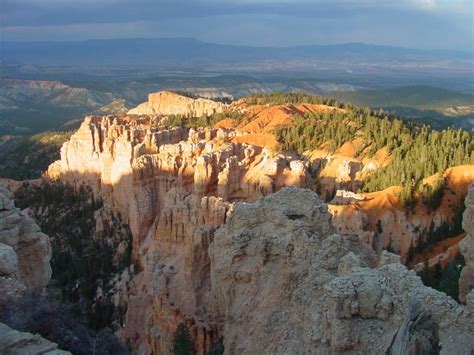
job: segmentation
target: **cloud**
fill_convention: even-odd
[[[93,38],[134,37],[196,37],[204,40],[228,43],[281,46],[295,44],[351,42],[357,41],[408,46],[441,48],[460,46],[472,46],[472,1],[428,0],[293,0],[82,0],[0,0],[0,31],[5,40],[45,40],[49,39],[73,40]]]
[[[393,9],[403,11],[414,11],[431,10],[440,6],[436,0],[364,0],[360,1],[350,0],[316,0],[312,1],[302,0],[291,1],[286,0],[143,0],[1,0],[0,22],[2,27],[23,25],[30,26],[52,25],[57,24],[141,21],[151,21],[165,18],[206,17],[222,15],[243,14],[281,15],[305,17],[340,17],[353,13],[369,11],[374,12]],[[443,6],[444,11],[466,3],[459,1],[451,1],[450,6]]]

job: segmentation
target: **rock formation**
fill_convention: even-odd
[[[383,211],[382,225],[385,234],[393,231],[390,226],[406,216],[386,194],[383,202],[379,196],[339,193],[331,209],[338,212],[334,219],[337,229],[333,227],[327,205],[313,192],[285,186],[312,187],[306,165],[294,157],[244,142],[250,134],[227,128],[205,129],[163,128],[160,116],[122,116],[86,117],[79,130],[61,148],[61,159],[50,166],[46,176],[79,185],[86,184],[104,201],[104,208],[117,212],[129,223],[133,237],[133,257],[137,269],[118,275],[112,294],[116,304],[127,304],[124,326],[118,333],[139,353],[169,353],[175,330],[179,323],[186,324],[194,339],[197,353],[206,353],[222,334],[228,353],[314,352],[325,353],[348,351],[384,353],[393,344],[413,345],[406,338],[407,332],[418,332],[419,328],[409,323],[409,295],[413,294],[434,322],[442,349],[462,353],[473,347],[467,335],[472,333],[472,318],[465,309],[443,294],[423,286],[416,274],[399,264],[400,259],[389,253],[382,253],[379,260],[368,245],[373,246],[376,214]],[[353,230],[346,230],[343,222],[348,215],[351,219]],[[421,223],[417,216],[413,223]]]
[[[461,302],[466,303],[468,298],[468,294],[471,293],[474,288],[474,184],[471,184],[465,200],[466,209],[463,216],[463,228],[466,233],[466,236],[460,244],[461,252],[464,257],[466,265],[463,268],[459,282],[459,298]],[[469,298],[474,302],[474,294]]]
[[[222,112],[225,105],[221,103],[207,99],[200,98],[196,99],[191,98],[167,91],[160,91],[162,92],[153,93],[148,96],[148,101],[128,111],[128,114],[133,115],[183,115],[189,117],[199,117],[204,115],[208,116],[215,113]]]
[[[210,247],[211,264],[212,302],[215,306],[214,313],[223,316],[224,328],[223,332],[226,354],[247,353],[269,354],[274,353],[386,353],[399,333],[397,344],[407,344],[405,333],[416,334],[423,342],[435,333],[419,334],[421,326],[404,323],[411,297],[415,297],[426,312],[422,318],[431,317],[429,323],[435,328],[442,353],[470,354],[474,347],[474,318],[472,313],[444,294],[424,286],[416,273],[397,263],[379,266],[372,250],[356,236],[335,235],[326,206],[312,191],[293,188],[287,188],[249,204],[238,203],[222,228],[217,231]],[[405,349],[413,349],[409,343]]]
[[[339,232],[358,235],[376,250],[378,254],[384,249],[390,248],[402,256],[402,261],[411,245],[416,246],[420,236],[425,236],[432,223],[437,227],[446,222],[451,221],[454,216],[455,206],[460,206],[462,199],[466,195],[469,184],[474,181],[474,165],[462,165],[447,169],[443,175],[445,182],[445,190],[439,207],[435,211],[431,211],[422,203],[420,195],[418,206],[411,212],[401,204],[398,195],[401,187],[391,187],[381,191],[352,195],[340,192],[338,196],[330,202],[329,208],[333,216],[333,222]]]
[[[45,286],[49,281],[51,277],[51,268],[49,262],[51,258],[51,249],[48,236],[42,233],[32,218],[15,207],[11,194],[4,186],[0,184],[0,277],[5,281],[3,277],[17,279],[26,286],[30,288]]]
[[[271,152],[265,148],[242,143],[234,143],[233,138],[242,133],[224,129],[202,129],[196,130],[184,128],[165,129],[159,125],[159,118],[154,116],[135,118],[127,116],[94,117],[87,117],[79,129],[61,149],[61,159],[50,166],[47,176],[79,185],[85,183],[103,200],[106,207],[119,212],[124,220],[128,221],[132,232],[134,259],[141,269],[139,273],[131,278],[126,290],[116,289],[117,294],[123,295],[128,305],[124,328],[120,333],[140,352],[167,353],[177,325],[181,322],[187,322],[195,335],[198,349],[206,351],[219,334],[215,327],[219,324],[208,319],[207,300],[210,292],[210,263],[207,250],[212,241],[215,230],[223,224],[233,201],[251,201],[290,185],[304,187],[312,185],[305,164],[295,158]]]
[[[51,278],[51,268],[49,263],[51,256],[51,249],[49,239],[29,216],[16,208],[10,192],[4,185],[0,184],[0,308],[7,303],[19,299],[27,288],[45,287]],[[57,349],[57,345],[37,335],[17,331],[0,322],[0,354],[70,354]]]
[[[387,353],[391,355],[406,355],[429,354],[438,354],[440,349],[439,344],[438,327],[436,323],[432,318],[431,312],[426,311],[422,308],[421,303],[415,298],[411,298],[408,313],[396,335]]]

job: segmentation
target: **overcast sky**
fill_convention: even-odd
[[[473,51],[474,29],[474,0],[332,0],[141,0],[0,0],[0,28],[2,40],[79,40],[105,38],[145,37],[149,38],[168,37],[192,37],[210,42],[262,46],[285,46],[307,44],[326,44],[360,42],[420,48],[460,49]]]

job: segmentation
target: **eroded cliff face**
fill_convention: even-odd
[[[463,216],[463,228],[466,233],[466,237],[460,242],[460,248],[466,264],[463,268],[459,282],[459,299],[464,303],[468,303],[468,297],[474,309],[474,293],[470,291],[474,290],[474,184],[470,184],[468,192],[465,201],[466,209]]]
[[[48,236],[42,233],[40,229],[30,216],[16,208],[10,192],[6,187],[0,184],[0,277],[3,283],[11,284],[11,286],[5,287],[5,292],[15,292],[15,290],[22,290],[25,286],[29,288],[43,287],[47,285],[51,277],[51,268],[49,263],[51,258],[51,248]],[[2,293],[2,298],[6,295]]]
[[[61,149],[61,160],[50,166],[47,176],[79,185],[85,183],[103,200],[106,207],[117,211],[129,222],[133,237],[133,252],[135,261],[141,268],[133,277],[123,275],[129,282],[119,282],[115,293],[129,304],[121,335],[130,341],[136,351],[144,353],[169,353],[176,326],[181,322],[187,323],[196,338],[196,349],[206,352],[219,334],[217,321],[209,318],[208,299],[210,292],[210,264],[207,247],[212,243],[215,230],[223,224],[234,201],[251,201],[290,185],[302,187],[311,186],[311,181],[303,163],[291,157],[271,152],[264,148],[242,143],[234,143],[232,139],[242,133],[224,129],[202,129],[196,130],[183,128],[165,129],[159,126],[160,117],[154,116],[136,118],[111,116],[86,118],[81,127]]]
[[[413,270],[409,271],[394,258],[383,258],[388,264],[378,264],[373,251],[356,236],[352,237],[335,234],[330,222],[331,217],[324,202],[311,190],[288,188],[249,204],[237,204],[224,226],[218,230],[210,247],[213,301],[216,306],[216,313],[224,316],[224,343],[228,354],[253,353],[258,354],[309,353],[324,354],[345,352],[352,353],[384,353],[388,350],[395,354],[400,349],[416,349],[416,343],[441,348],[442,353],[469,354],[474,348],[474,319],[472,313],[444,294],[424,286]],[[412,324],[419,315],[431,325],[423,331]],[[413,296],[417,310],[408,307]]]
[[[168,91],[160,91],[162,92],[153,93],[148,96],[148,101],[128,111],[128,114],[133,115],[182,115],[190,117],[199,117],[205,115],[207,116],[215,113],[222,112],[225,105],[221,103],[207,99],[199,98],[195,99],[187,97]]]

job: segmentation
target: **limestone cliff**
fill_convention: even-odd
[[[465,201],[466,209],[463,216],[463,228],[466,233],[466,236],[460,244],[461,252],[464,257],[466,265],[463,268],[459,282],[459,297],[462,302],[467,303],[468,294],[474,289],[474,184],[469,185],[469,191]],[[471,298],[472,302],[474,302],[474,293]]]
[[[128,111],[128,114],[133,115],[183,115],[189,117],[199,117],[205,115],[207,116],[215,113],[222,112],[225,105],[221,103],[207,99],[200,98],[196,99],[191,98],[167,91],[160,91],[162,92],[153,93],[148,96],[148,101]]]
[[[474,319],[472,313],[444,294],[424,286],[414,272],[397,263],[377,266],[375,255],[359,238],[335,234],[326,205],[310,190],[288,188],[249,204],[237,204],[222,228],[217,231],[210,249],[212,294],[216,313],[224,316],[224,343],[227,354],[253,353],[258,354],[315,353],[319,354],[342,353],[359,353],[382,354],[391,349],[392,353],[398,353],[396,349],[415,349],[415,335],[421,344],[432,344],[434,349],[441,347],[441,353],[470,354],[474,347]],[[421,314],[420,322],[429,323],[432,331],[423,333],[423,325],[417,327],[409,323]],[[422,310],[408,313],[411,297],[415,298]]]
[[[51,277],[51,268],[49,262],[51,258],[51,248],[48,236],[43,234],[32,218],[15,207],[11,194],[7,188],[0,183],[0,276],[6,283],[5,277],[8,279],[17,279],[23,284],[29,288],[42,287],[48,284]]]

